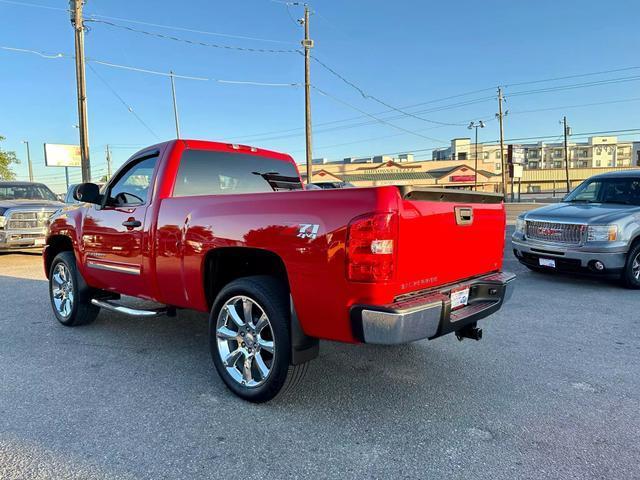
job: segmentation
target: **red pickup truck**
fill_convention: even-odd
[[[355,343],[398,344],[455,333],[459,339],[482,337],[477,321],[499,310],[512,290],[514,276],[501,271],[505,234],[505,213],[500,195],[451,190],[392,186],[325,190],[305,190],[294,160],[286,154],[240,145],[191,140],[174,140],[144,149],[129,159],[102,189],[91,183],[79,184],[73,196],[82,203],[68,206],[51,217],[43,256],[54,314],[63,325],[74,326],[93,322],[101,308],[139,317],[174,315],[177,308],[209,312],[210,346],[214,365],[226,385],[241,398],[256,402],[267,401],[301,378],[309,361],[318,355],[318,339]],[[157,308],[139,309],[120,301],[123,294],[157,302]]]

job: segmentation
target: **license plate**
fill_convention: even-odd
[[[556,263],[554,259],[551,259],[539,258],[539,265],[541,266],[553,268],[556,268]]]
[[[44,246],[45,242],[45,239],[35,239],[34,242],[34,246]]]
[[[468,287],[461,290],[453,291],[451,293],[451,306],[452,310],[467,305],[469,298],[469,289]]]

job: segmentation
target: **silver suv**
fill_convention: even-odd
[[[640,169],[606,173],[589,178],[564,198],[561,203],[546,206],[520,215],[517,220],[515,232],[512,237],[515,255],[521,263],[533,270],[579,272],[620,277],[629,288],[640,289]]]

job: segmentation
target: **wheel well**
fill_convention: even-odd
[[[73,245],[71,240],[69,237],[62,235],[56,235],[49,238],[48,242],[48,246],[46,251],[45,262],[45,272],[48,276],[52,262],[58,254],[64,251],[69,251],[73,252]]]
[[[207,254],[204,267],[204,283],[205,295],[210,308],[213,304],[214,300],[222,288],[230,282],[239,278],[256,275],[268,275],[279,278],[289,290],[288,278],[285,265],[281,258],[273,252],[261,249],[242,247],[224,247],[215,249]]]

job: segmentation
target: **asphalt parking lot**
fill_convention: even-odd
[[[484,340],[458,342],[453,336],[398,347],[356,346],[323,342],[320,355],[296,393],[261,406],[243,402],[227,391],[213,369],[207,345],[206,316],[180,311],[177,317],[141,321],[103,312],[92,326],[67,329],[56,322],[50,309],[40,258],[37,254],[0,254],[0,479],[185,478],[342,478],[617,479],[640,478],[640,292],[625,290],[614,283],[529,272],[515,261],[508,247],[505,268],[519,275],[515,295],[502,311],[483,322]]]

